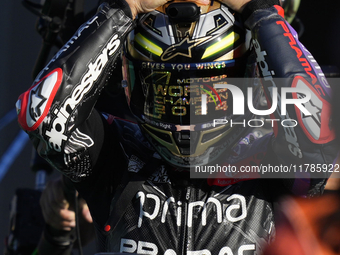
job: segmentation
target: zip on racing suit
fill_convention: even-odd
[[[98,250],[105,251],[151,254],[258,254],[273,237],[275,232],[273,213],[275,203],[282,194],[291,193],[314,195],[321,192],[328,173],[322,179],[258,179],[243,181],[219,179],[190,179],[188,172],[175,169],[164,163],[143,136],[137,124],[99,112],[95,105],[102,90],[111,76],[126,36],[135,26],[128,6],[123,0],[103,6],[96,15],[83,25],[40,73],[31,88],[20,96],[17,104],[19,124],[28,134],[39,154],[57,169],[73,181],[74,185],[88,204],[97,230]],[[311,55],[299,42],[295,32],[279,14],[281,7],[255,8],[251,10],[245,24],[252,32],[252,42],[262,76],[269,81],[275,77],[298,78],[311,93],[311,109],[315,110],[312,116],[306,117],[297,109],[291,109],[284,117],[275,112],[273,117],[277,119],[293,118],[298,120],[299,125],[287,128],[276,126],[273,133],[245,144],[240,143],[239,154],[226,155],[226,160],[238,166],[256,163],[302,164],[332,164],[336,156],[333,133],[329,125],[330,103],[330,88],[319,67]],[[145,167],[151,169],[151,173],[126,207],[123,217],[113,229],[110,224],[110,215],[117,199],[126,172],[137,172]],[[287,79],[286,87],[294,86],[296,79]],[[270,100],[269,88],[264,88],[266,95]]]

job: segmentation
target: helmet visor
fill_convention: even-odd
[[[140,119],[144,121],[157,123],[161,122],[174,125],[189,125],[209,122],[213,119],[231,117],[232,113],[233,97],[228,89],[222,88],[216,88],[218,84],[226,84],[231,81],[229,77],[243,77],[245,72],[245,64],[241,59],[217,62],[180,64],[162,63],[154,63],[138,61],[130,61],[126,60],[127,73],[130,107],[133,113]],[[244,92],[246,87],[246,83],[240,83],[236,85]],[[204,114],[201,113],[203,108]]]

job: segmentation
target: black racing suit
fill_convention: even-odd
[[[190,179],[188,173],[164,164],[144,138],[137,124],[100,113],[95,107],[99,95],[112,73],[126,36],[135,26],[128,6],[123,2],[118,1],[110,6],[106,5],[92,18],[82,26],[41,72],[31,88],[21,95],[17,103],[19,124],[29,135],[39,154],[71,180],[89,205],[97,231],[98,247],[100,251],[108,251],[149,254],[258,254],[273,237],[275,232],[273,213],[274,206],[279,196],[287,192],[308,195],[318,194],[322,189],[326,179],[311,179],[313,178],[282,180],[255,179],[244,181],[217,179]],[[329,126],[330,89],[321,71],[308,51],[298,42],[296,34],[278,13],[277,8],[272,7],[255,11],[244,23],[252,32],[252,43],[262,75],[267,81],[277,77],[288,78],[285,86],[290,87],[295,76],[303,77],[315,100],[322,104],[313,118],[302,119],[299,111],[289,107],[286,117],[275,112],[272,117],[281,120],[288,117],[299,120],[299,126],[287,128],[276,126],[274,133],[247,143],[241,143],[238,152],[224,157],[235,165],[268,163],[285,164],[332,164],[336,156],[334,145],[334,135]],[[116,202],[122,189],[127,172],[135,172],[150,167],[152,172],[124,209],[124,216],[114,229],[110,224],[109,216],[113,206],[120,206]],[[311,123],[317,124],[317,135],[309,133]],[[264,88],[269,102],[270,93]]]

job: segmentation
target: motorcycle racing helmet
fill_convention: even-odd
[[[252,113],[246,112],[241,116],[233,116],[233,96],[228,89],[216,87],[222,84],[229,84],[232,78],[240,78],[246,76],[254,77],[256,71],[255,59],[249,51],[250,34],[242,25],[241,17],[226,6],[216,1],[212,1],[208,6],[198,6],[194,3],[175,0],[151,12],[138,17],[136,28],[129,34],[124,48],[123,59],[123,86],[132,113],[136,116],[143,132],[146,137],[160,155],[173,166],[188,168],[209,163],[217,159],[237,142],[247,129],[242,125],[230,126],[229,120],[238,121],[246,121],[252,117]],[[259,101],[259,86],[245,83],[239,87],[246,95],[248,86],[253,86],[253,102]],[[215,125],[214,121],[219,119],[224,125]]]

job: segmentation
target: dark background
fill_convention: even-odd
[[[36,17],[25,9],[19,0],[12,0],[8,1],[2,1],[0,12],[0,33],[1,37],[0,44],[0,90],[0,206],[0,255],[4,247],[4,238],[8,234],[9,224],[9,205],[16,189],[20,187],[34,188],[35,178],[29,167],[31,155],[31,144],[25,139],[20,137],[20,130],[14,118],[13,109],[18,96],[30,86],[32,81],[31,73],[41,45],[41,39],[35,30]],[[314,56],[321,66],[334,65],[340,67],[340,19],[339,15],[340,7],[340,1],[336,0],[302,0],[298,15],[305,27],[305,31],[300,40]],[[93,6],[98,2],[88,0],[87,6]],[[18,138],[16,145],[12,146],[16,138]],[[4,177],[1,180],[1,173],[5,173]],[[90,248],[89,254],[93,254]],[[7,119],[8,124],[4,123]]]
[[[37,20],[36,16],[23,7],[20,0],[12,0],[8,1],[2,0],[0,11],[0,78],[0,178],[0,254],[3,254],[5,236],[7,236],[9,231],[9,206],[17,188],[34,188],[35,184],[35,175],[30,169],[30,163],[32,151],[32,144],[26,139],[27,135],[23,136],[16,120],[15,105],[18,96],[32,85],[32,71],[42,43],[42,39],[35,29],[35,25]],[[85,9],[89,10],[96,6],[98,0],[85,0]],[[94,254],[93,243],[85,250],[85,254]],[[55,178],[59,174],[53,173],[48,179]],[[52,54],[56,53],[56,49],[54,49]],[[1,178],[2,172],[6,174]]]

